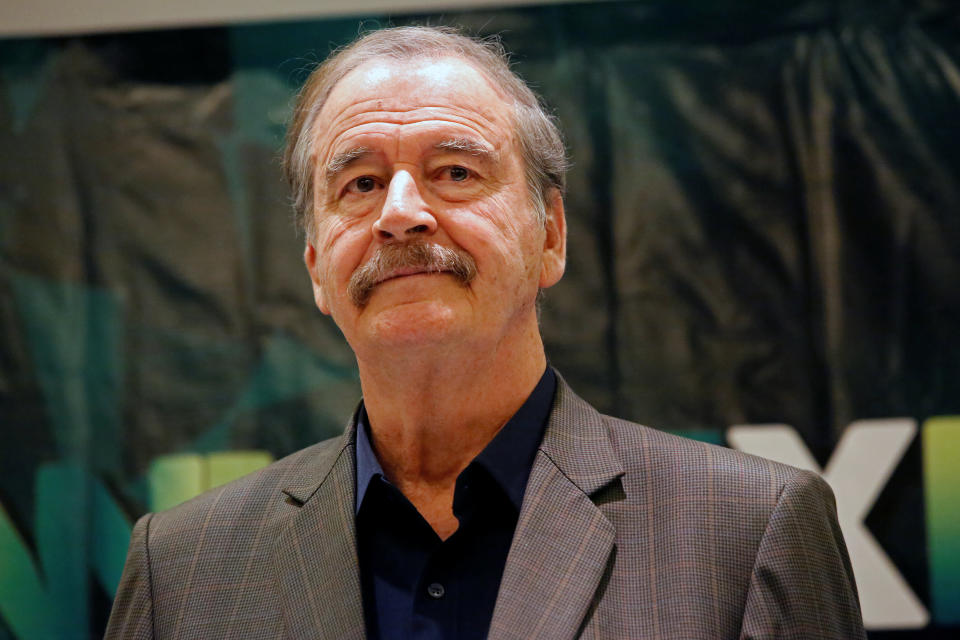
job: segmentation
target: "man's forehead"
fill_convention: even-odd
[[[472,76],[482,80],[487,86],[506,100],[508,96],[484,70],[472,61],[452,54],[439,56],[427,55],[404,58],[394,58],[385,56],[375,57],[365,61],[349,71],[332,86],[331,93],[335,92],[341,84],[359,80],[371,87],[391,81],[398,75],[398,70],[412,77],[414,83],[422,85],[451,83],[456,84],[462,82],[464,77]]]
[[[348,73],[333,86],[319,114],[319,121],[331,126],[352,112],[377,111],[403,112],[423,108],[449,106],[476,111],[488,118],[499,119],[511,109],[511,101],[503,90],[495,85],[488,76],[467,60],[456,57],[432,58],[424,57],[405,60],[398,60],[379,58],[365,62]]]
[[[426,57],[403,60],[384,58],[376,58],[365,62],[349,72],[336,84],[334,88],[352,76],[357,76],[361,82],[372,89],[392,81],[397,75],[397,71],[404,71],[409,73],[416,83],[446,84],[459,82],[464,75],[475,75],[489,84],[489,79],[475,66],[463,58],[451,57],[431,58]]]
[[[335,85],[315,124],[314,135],[319,145],[317,149],[319,162],[328,162],[333,154],[342,154],[370,144],[365,141],[398,134],[399,129],[414,131],[447,127],[448,131],[430,142],[432,146],[443,142],[449,150],[468,151],[492,151],[512,135],[512,107],[493,86],[487,78],[468,62],[457,58],[429,59],[425,58],[410,61],[376,60],[365,63],[349,73]]]

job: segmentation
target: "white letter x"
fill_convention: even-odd
[[[836,497],[839,523],[846,541],[859,592],[865,628],[872,629],[919,628],[928,624],[929,616],[927,611],[879,544],[866,527],[863,521],[914,437],[917,429],[914,419],[857,420],[848,426],[825,469],[821,470],[798,434],[791,426],[781,424],[732,426],[728,429],[727,440],[734,447],[743,451],[821,474],[833,489]]]

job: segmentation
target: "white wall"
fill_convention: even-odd
[[[365,15],[404,12],[432,12],[474,8],[540,4],[558,4],[570,0],[429,0],[0,0],[0,37],[74,34],[227,24],[240,22],[285,20],[331,16]]]

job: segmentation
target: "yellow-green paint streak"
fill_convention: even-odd
[[[928,419],[922,427],[924,487],[931,601],[933,616],[938,624],[949,625],[960,623],[960,416],[942,416]]]

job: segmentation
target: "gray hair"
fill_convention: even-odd
[[[297,226],[311,238],[314,230],[313,200],[314,190],[313,178],[316,159],[314,144],[318,116],[335,85],[351,71],[374,59],[407,60],[417,58],[458,57],[473,65],[513,101],[513,117],[531,200],[540,222],[544,224],[547,201],[553,188],[564,193],[567,162],[564,145],[556,121],[525,82],[511,70],[508,55],[496,37],[482,39],[469,37],[450,27],[407,26],[373,31],[335,52],[312,72],[296,98],[292,120],[287,131],[283,162],[284,173],[291,189]]]

